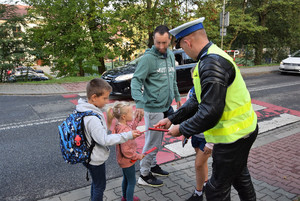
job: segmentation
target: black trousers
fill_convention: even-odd
[[[230,201],[231,184],[238,192],[241,201],[256,201],[256,195],[247,166],[247,162],[250,149],[254,142],[257,136],[258,132],[258,125],[256,130],[249,135],[248,137],[240,139],[232,144],[215,144],[213,150],[212,156],[213,158],[212,171],[212,175],[207,183],[205,191],[206,195],[207,201]]]

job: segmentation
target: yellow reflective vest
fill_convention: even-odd
[[[246,87],[245,83],[237,66],[231,57],[221,49],[214,44],[208,48],[207,54],[216,54],[221,56],[233,65],[235,69],[235,78],[232,84],[228,87],[225,102],[225,107],[221,118],[217,124],[212,128],[204,132],[205,138],[207,142],[214,143],[231,143],[236,141],[246,136],[252,132],[256,129],[257,121],[257,117],[252,107],[250,95]],[[197,98],[198,102],[201,103],[201,86],[198,68],[201,58],[194,71],[193,76],[195,91]]]

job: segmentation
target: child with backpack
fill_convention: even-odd
[[[92,144],[92,141],[95,141],[95,145],[92,151],[89,164],[86,165],[89,170],[92,178],[91,193],[91,201],[103,201],[103,194],[106,187],[106,183],[105,162],[108,158],[110,153],[108,146],[119,144],[123,143],[127,141],[135,138],[141,135],[140,131],[135,130],[121,133],[117,135],[107,135],[108,130],[104,115],[101,110],[109,101],[109,95],[112,89],[110,85],[104,80],[100,78],[96,78],[88,82],[86,90],[87,92],[87,100],[79,98],[76,108],[77,112],[81,112],[92,111],[102,118],[98,118],[97,116],[84,116],[84,128],[87,140],[89,144]]]
[[[134,190],[136,183],[136,179],[135,162],[144,158],[144,154],[139,154],[136,152],[137,144],[135,140],[129,140],[122,144],[117,145],[116,147],[117,161],[121,168],[123,173],[122,190],[123,197],[122,197],[121,201],[139,201],[140,199],[134,195]],[[111,115],[117,119],[117,123],[114,129],[114,133],[120,133],[127,132],[131,130],[136,128],[138,124],[141,120],[141,117],[136,116],[134,119],[133,110],[132,106],[128,103],[124,102],[116,102],[113,107],[108,112],[108,116]]]

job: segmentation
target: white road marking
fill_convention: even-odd
[[[289,124],[299,121],[300,121],[300,117],[293,115],[285,113],[282,114],[281,113],[279,117],[274,117],[274,118],[270,120],[266,120],[258,123],[259,125],[259,133],[268,132],[266,131],[272,130],[279,127]]]
[[[262,110],[267,108],[256,104],[252,104],[254,111],[257,111]]]
[[[191,144],[191,140],[189,139],[187,144],[183,147],[182,146],[182,141],[180,141],[166,145],[164,147],[170,150],[175,153],[181,157],[185,157],[195,154],[195,151]]]
[[[82,97],[86,97],[86,93],[78,93],[78,96]]]
[[[32,121],[24,123],[25,122],[16,123],[1,125],[0,130],[0,131],[4,130],[8,130],[18,128],[26,127],[30,126],[34,126],[44,124],[59,122],[63,122],[67,117],[67,116],[63,117],[55,118],[41,119]]]
[[[286,83],[279,84],[275,84],[268,86],[255,87],[251,88],[251,87],[248,88],[249,92],[253,92],[258,91],[271,89],[285,87],[291,86],[298,85],[300,84],[299,80],[298,82]]]

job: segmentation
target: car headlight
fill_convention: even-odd
[[[123,81],[127,80],[132,79],[133,75],[133,73],[129,74],[121,75],[115,78],[116,81]]]

